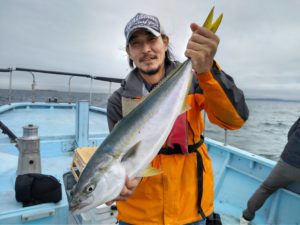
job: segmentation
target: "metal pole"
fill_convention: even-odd
[[[228,145],[228,130],[226,129],[224,129],[225,134],[224,137],[225,135],[224,140],[225,138],[224,143],[225,146]]]
[[[72,75],[69,79],[68,84],[68,103],[71,104],[71,80],[73,77]]]
[[[89,100],[89,104],[92,105],[92,91],[93,83],[93,79],[91,76],[90,83],[90,90],[89,94],[90,92]]]
[[[112,83],[113,82],[109,82],[109,97],[111,95]]]
[[[11,97],[12,83],[12,74],[13,70],[11,69],[10,73],[9,86],[9,96],[8,103],[10,106],[11,102]]]
[[[35,76],[33,72],[29,72],[31,73],[33,78],[32,89],[32,103],[36,102],[35,101],[35,87],[36,85]]]
[[[89,142],[89,103],[86,101],[78,101],[76,104],[76,108],[75,127],[75,139],[78,147],[87,146],[88,146]]]

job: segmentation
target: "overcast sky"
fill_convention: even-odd
[[[244,90],[246,97],[268,97],[300,100],[300,0],[251,0],[247,1],[237,0],[218,1],[206,0],[184,0],[180,1],[170,0],[29,0],[0,0],[0,68],[19,67],[93,74],[99,76],[112,76],[120,78],[124,78],[130,70],[125,49],[124,28],[129,19],[139,12],[155,15],[159,18],[170,39],[173,51],[178,60],[185,60],[184,51],[191,32],[189,26],[192,21],[202,24],[211,8],[215,4],[215,16],[224,13],[223,21],[217,33],[221,40],[217,54],[215,58],[225,72],[231,75],[239,87]],[[43,75],[41,81],[37,80],[37,88],[44,88],[53,84],[53,76],[47,81],[47,76]],[[7,88],[9,77],[7,73],[0,73],[0,88]],[[24,84],[30,86],[31,75],[14,73],[13,77],[18,76],[28,77]],[[14,88],[22,87],[13,79]],[[58,86],[68,81],[59,82]]]

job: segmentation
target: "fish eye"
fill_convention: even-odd
[[[89,194],[90,193],[95,189],[95,186],[92,184],[88,186],[87,185],[86,190]]]

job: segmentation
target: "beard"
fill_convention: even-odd
[[[141,73],[145,75],[152,76],[158,73],[161,68],[161,66],[159,66],[155,69],[145,70],[139,69]]]

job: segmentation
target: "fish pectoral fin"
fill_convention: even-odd
[[[149,166],[146,167],[141,173],[141,177],[146,177],[155,176],[160,174],[164,171],[162,171],[159,169],[153,167],[149,165]]]
[[[122,162],[126,161],[127,159],[133,157],[135,155],[138,148],[141,142],[142,141],[139,141],[131,147],[122,158],[121,161]]]

